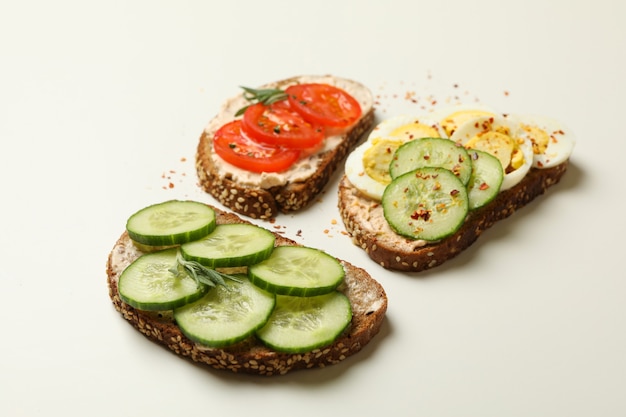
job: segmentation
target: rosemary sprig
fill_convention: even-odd
[[[243,114],[248,107],[253,104],[260,103],[267,105],[269,105],[278,101],[286,99],[288,96],[286,92],[280,89],[255,89],[248,87],[240,86],[244,90],[243,94],[245,99],[251,102],[251,104],[243,107],[236,112],[235,116],[239,116]]]
[[[178,252],[176,264],[168,270],[177,276],[180,272],[180,266],[186,274],[194,279],[198,285],[203,284],[213,287],[220,285],[225,285],[225,279],[229,279],[236,282],[241,283],[242,281],[231,275],[225,274],[209,268],[195,261],[188,261],[183,258],[180,252]]]

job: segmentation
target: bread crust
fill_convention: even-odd
[[[359,91],[364,98],[361,103],[363,114],[355,125],[341,134],[342,138],[337,146],[321,153],[315,171],[305,179],[285,183],[280,185],[266,186],[240,183],[214,162],[212,141],[216,128],[213,122],[231,114],[234,109],[230,103],[243,98],[241,94],[226,102],[222,109],[200,136],[196,154],[196,169],[200,187],[215,198],[221,204],[240,214],[253,218],[266,220],[276,217],[280,212],[285,213],[297,211],[305,207],[322,191],[339,165],[360,139],[373,126],[374,116],[373,98],[370,91],[363,85],[351,80],[329,76],[301,76],[283,80],[260,87],[263,88],[285,88],[290,85],[305,81],[310,82],[330,80],[337,85],[348,85]]]
[[[386,269],[411,272],[418,272],[436,267],[455,257],[475,242],[482,233],[498,221],[506,218],[535,199],[553,185],[558,183],[567,170],[569,160],[561,164],[551,168],[543,169],[532,168],[522,181],[510,189],[502,191],[491,203],[469,214],[463,225],[455,234],[440,241],[422,246],[411,246],[412,241],[396,234],[385,224],[379,228],[381,223],[372,221],[372,219],[382,217],[382,208],[379,203],[363,195],[349,182],[345,174],[340,181],[338,192],[338,201],[339,211],[347,231],[351,236],[354,244],[364,249],[370,258]],[[369,213],[364,216],[364,210]]]
[[[138,310],[123,302],[120,298],[117,285],[120,274],[132,261],[142,254],[133,244],[125,231],[115,244],[108,257],[106,269],[109,295],[115,309],[135,328],[152,341],[166,347],[177,355],[197,363],[219,370],[228,370],[236,373],[253,374],[266,376],[281,375],[298,369],[317,368],[335,364],[360,351],[379,331],[386,313],[388,300],[383,287],[364,270],[345,261],[341,261],[346,273],[345,281],[339,288],[350,300],[353,312],[352,322],[344,332],[332,345],[301,354],[280,353],[267,348],[253,336],[233,346],[225,348],[208,348],[192,341],[185,336],[176,325],[171,312],[150,312]],[[231,223],[249,223],[235,214],[225,212],[213,207],[216,212],[218,224]],[[298,245],[293,241],[274,232],[276,239],[276,245]]]

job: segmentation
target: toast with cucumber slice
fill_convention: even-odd
[[[358,352],[378,334],[387,310],[387,296],[382,286],[364,270],[317,249],[303,246],[281,235],[251,223],[239,216],[199,202],[171,200],[146,207],[130,216],[123,232],[110,252],[107,263],[107,280],[110,297],[115,308],[132,325],[149,339],[168,348],[179,356],[216,369],[240,373],[273,376],[300,369],[318,368],[336,364]]]
[[[367,141],[348,156],[345,175],[339,180],[338,205],[342,220],[355,245],[363,249],[371,259],[386,269],[411,272],[418,272],[436,267],[457,256],[475,242],[484,231],[528,204],[560,181],[567,170],[574,140],[571,132],[553,121],[527,117],[499,117],[494,114],[480,119],[470,118],[456,132],[471,132],[459,141],[454,132],[449,136],[425,137],[413,133],[426,126],[431,134],[437,134],[438,122],[424,117],[389,119],[396,133],[377,133],[389,131],[383,123],[374,129]],[[408,131],[412,137],[401,138]],[[497,129],[493,128],[502,119]]]
[[[352,80],[330,75],[294,77],[266,84],[256,89],[244,87],[241,93],[225,101],[218,113],[207,125],[200,137],[196,154],[196,169],[200,187],[215,198],[220,204],[244,216],[267,220],[275,217],[280,213],[296,212],[309,205],[323,189],[346,155],[372,126],[374,118],[374,102],[372,93],[365,85]]]

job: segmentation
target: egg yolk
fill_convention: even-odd
[[[449,138],[459,126],[466,122],[470,120],[478,117],[489,116],[494,116],[494,114],[488,111],[478,110],[460,110],[449,115],[441,120],[441,125],[445,132]]]
[[[403,141],[401,140],[385,138],[374,138],[371,142],[371,146],[367,149],[365,151],[363,155],[363,163],[364,169],[367,175],[376,181],[382,184],[388,184],[392,181],[389,172],[389,166],[396,150],[402,145]]]
[[[465,144],[466,148],[481,150],[489,153],[496,157],[500,162],[505,172],[510,172],[516,170],[524,164],[524,158],[523,154],[517,145],[514,139],[504,133],[496,131],[488,131],[477,134]]]
[[[534,154],[544,154],[548,146],[550,139],[549,134],[544,130],[538,127],[534,126],[526,125],[522,124],[521,127],[527,134],[531,141]]]
[[[523,165],[525,161],[523,153],[520,148],[516,148],[513,152],[511,156],[511,166],[512,170],[516,170],[522,166]]]
[[[405,141],[422,138],[431,137],[440,137],[439,131],[433,127],[416,121],[416,122],[408,124],[403,125],[393,130],[390,134],[390,136],[396,137],[404,140]]]

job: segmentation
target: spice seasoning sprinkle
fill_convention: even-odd
[[[167,181],[161,188],[165,190],[170,190],[176,188],[176,184],[183,184],[187,176],[186,167],[183,167],[178,169],[169,169],[168,171],[164,171],[161,175],[161,179]],[[184,156],[179,159],[179,163],[185,164],[188,159]]]

